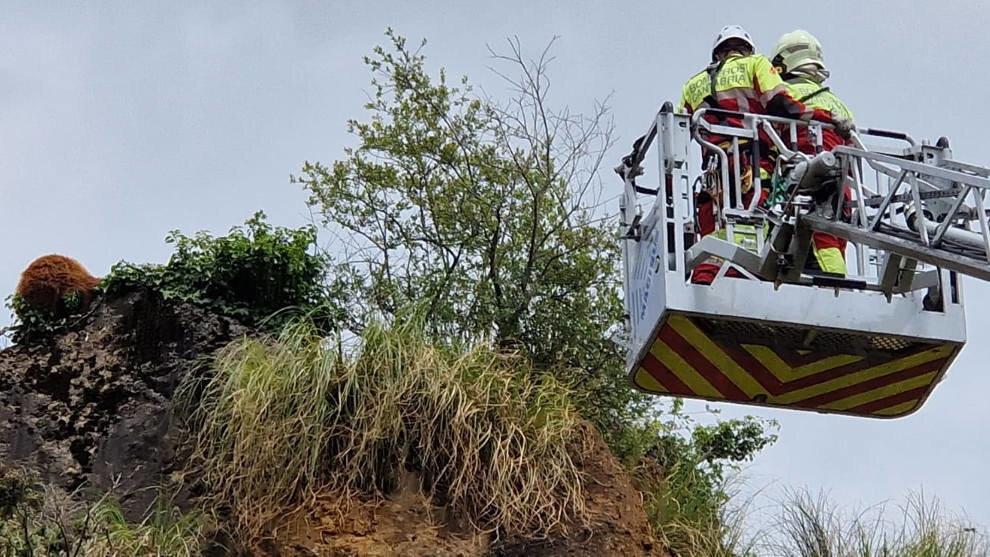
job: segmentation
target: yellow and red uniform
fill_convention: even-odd
[[[720,63],[709,67],[692,77],[684,86],[678,110],[690,113],[702,108],[716,108],[733,111],[772,115],[795,119],[832,121],[828,111],[809,107],[795,100],[776,70],[765,56],[757,54],[747,55],[731,55]],[[727,118],[724,123],[729,126],[741,126],[742,122],[734,118]],[[711,76],[715,75],[714,93],[716,106],[711,103],[713,92]],[[717,115],[709,114],[705,118],[713,123],[718,120]]]
[[[796,99],[802,100],[807,107],[816,109],[815,120],[830,122],[831,118],[821,120],[818,116],[818,111],[824,111],[853,120],[853,114],[840,99],[826,87],[810,79],[795,75],[784,82],[790,95]],[[845,250],[847,242],[841,238],[820,232],[814,232],[812,239],[812,251],[820,269],[827,272],[846,275]],[[848,143],[832,129],[823,130],[822,137],[823,148],[830,151],[836,146]],[[803,153],[815,155],[815,148],[804,134],[799,134],[797,148]],[[851,199],[850,191],[846,189],[843,194],[846,199]]]
[[[745,55],[734,53],[721,61],[714,63],[691,78],[684,86],[678,111],[690,113],[703,108],[710,108],[758,114],[768,114],[787,118],[831,122],[831,115],[828,111],[810,107],[799,102],[789,93],[786,85],[768,59],[760,54]],[[702,195],[697,198],[697,210],[700,235],[705,236],[716,231],[714,206],[710,196]],[[703,262],[695,268],[692,280],[703,284],[712,281],[720,266],[713,262]],[[707,121],[740,128],[743,123],[737,118],[708,113],[704,117]],[[765,156],[759,163],[762,176],[769,177],[773,165]],[[707,139],[717,145],[725,139],[711,134]],[[744,203],[749,203],[752,195],[751,191],[743,193]],[[770,153],[769,145],[761,145],[761,153]]]

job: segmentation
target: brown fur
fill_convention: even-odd
[[[15,292],[32,306],[57,316],[64,316],[67,312],[64,302],[64,296],[78,292],[82,297],[82,303],[80,307],[84,309],[89,306],[95,294],[94,290],[100,281],[89,273],[78,261],[61,255],[52,254],[40,257],[31,263],[23,272]]]

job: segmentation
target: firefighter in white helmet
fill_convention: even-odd
[[[801,29],[786,33],[779,38],[770,60],[780,73],[791,96],[808,107],[831,113],[831,122],[841,124],[844,129],[852,129],[853,115],[846,106],[824,83],[829,76],[829,72],[825,64],[821,44],[815,36]],[[846,240],[819,232],[814,232],[812,250],[814,257],[809,259],[809,266],[830,273],[845,275],[846,271],[845,254]],[[826,151],[846,143],[841,134],[831,128],[822,132],[822,146]],[[797,149],[803,153],[815,155],[815,147],[810,143],[806,134],[799,134]],[[845,199],[851,199],[848,189],[844,193]]]
[[[767,58],[755,53],[755,46],[749,34],[737,24],[723,27],[716,37],[711,54],[711,63],[703,70],[691,78],[684,86],[678,110],[690,113],[705,108],[773,115],[796,119],[831,121],[831,114],[825,110],[810,108],[793,98],[776,70]],[[702,191],[697,194],[696,201],[699,231],[702,236],[718,231],[719,197],[715,191]],[[745,204],[752,198],[751,178],[754,167],[761,169],[761,179],[768,179],[773,165],[768,159],[754,162],[745,160],[740,161],[740,174],[744,177],[741,187]],[[691,281],[706,284],[713,280],[720,266],[718,260],[710,260],[696,266]],[[740,127],[742,123],[738,118],[706,112],[705,120],[728,126]],[[723,142],[725,138],[710,134],[707,139],[716,144]],[[761,153],[770,153],[770,146],[761,146]],[[730,165],[735,165],[736,161],[730,161]]]

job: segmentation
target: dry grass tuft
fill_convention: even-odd
[[[937,499],[918,493],[911,494],[900,508],[901,517],[891,522],[884,506],[878,506],[851,515],[841,512],[824,493],[814,497],[805,491],[790,492],[781,504],[781,513],[776,528],[768,534],[769,542],[765,547],[766,554],[790,557],[985,557],[990,556],[990,541],[986,532],[944,509]]]
[[[581,476],[566,448],[577,430],[578,418],[571,408],[567,389],[544,375],[538,375],[523,359],[480,346],[465,350],[428,343],[415,319],[407,319],[391,328],[369,326],[350,355],[302,322],[287,327],[277,338],[235,341],[216,356],[210,380],[204,385],[186,385],[185,393],[201,393],[193,418],[195,453],[205,479],[218,495],[215,502],[229,506],[241,528],[260,535],[268,521],[319,492],[338,492],[343,500],[358,496],[381,496],[395,489],[404,468],[418,473],[424,480],[423,489],[439,502],[467,515],[477,527],[511,535],[544,536],[566,521],[586,521]]]

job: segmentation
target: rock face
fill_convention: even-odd
[[[182,378],[193,371],[202,357],[248,331],[236,322],[187,304],[166,304],[156,294],[139,290],[99,304],[73,329],[42,343],[11,347],[0,352],[0,462],[28,467],[40,473],[43,481],[70,491],[82,486],[104,490],[114,487],[128,518],[140,518],[156,495],[156,490],[175,469],[176,430],[171,415],[173,394]]]

